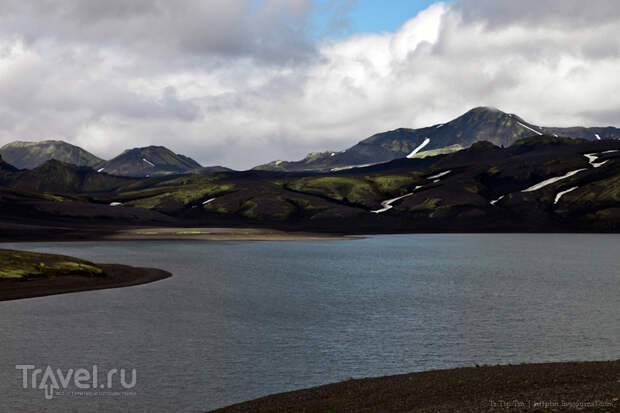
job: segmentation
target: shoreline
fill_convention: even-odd
[[[94,264],[105,272],[105,277],[90,278],[81,276],[65,276],[54,278],[23,280],[0,280],[0,301],[7,301],[86,291],[127,287],[149,283],[169,278],[172,274],[163,270],[152,268],[135,267],[117,264]]]
[[[41,242],[109,241],[139,241],[143,240],[154,241],[196,240],[207,241],[296,241],[341,240],[353,240],[365,238],[361,235],[348,235],[341,233],[326,233],[307,231],[293,231],[269,228],[241,227],[191,226],[134,226],[130,227],[97,225],[77,227],[71,226],[50,226],[46,225],[14,223],[6,225],[0,222],[4,226],[3,233],[0,237],[0,243]]]
[[[516,412],[610,412],[620,408],[620,360],[592,362],[569,362],[471,367],[421,372],[374,378],[350,379],[337,383],[272,395],[214,410],[210,413],[235,413],[240,412],[273,413],[277,412],[336,413],[431,412],[435,413],[468,412],[474,413],[503,411]]]
[[[164,241],[185,240],[222,241],[301,241],[324,240],[349,240],[360,239],[361,237],[333,234],[326,234],[307,232],[291,232],[273,229],[210,227],[154,227],[150,228],[130,229],[121,230],[106,236],[101,239],[103,241],[121,241],[160,240]]]
[[[377,235],[423,235],[446,234],[464,235],[469,234],[583,234],[615,235],[619,233],[607,232],[587,232],[571,231],[565,232],[543,231],[533,232],[521,231],[517,232],[507,231],[486,232],[482,231],[438,231],[396,232],[392,231],[378,232],[333,232],[309,231],[261,227],[189,226],[118,226],[106,225],[72,226],[18,223],[5,223],[0,220],[3,230],[0,236],[0,243],[46,242],[115,241],[166,241],[187,240],[210,241],[322,241],[345,240],[358,240]]]

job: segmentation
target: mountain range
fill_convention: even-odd
[[[288,172],[303,171],[325,172],[376,164],[402,158],[420,158],[455,152],[470,147],[474,142],[487,141],[499,146],[509,146],[521,138],[538,135],[567,136],[589,140],[599,140],[620,139],[620,129],[613,127],[542,127],[531,123],[514,114],[509,114],[492,107],[476,107],[450,122],[417,129],[401,128],[376,134],[343,151],[338,152],[328,151],[311,153],[299,161],[274,161],[267,164],[256,166],[255,170]],[[58,140],[56,141],[28,142],[18,141],[10,143],[0,148],[0,154],[6,162],[20,169],[33,169],[51,159],[80,166],[88,166],[100,172],[120,176],[143,177],[174,174],[223,172],[231,169],[220,166],[203,167],[196,161],[184,155],[177,154],[162,146],[151,146],[126,150],[115,158],[105,161],[79,147]]]
[[[207,170],[188,158],[161,147],[138,148],[127,151],[110,161],[95,166],[77,165],[53,159],[31,169],[20,169],[0,159],[0,237],[25,237],[29,233],[18,225],[45,225],[45,231],[63,231],[67,228],[118,225],[231,226],[265,226],[293,230],[338,232],[343,233],[525,231],[620,231],[620,141],[616,138],[617,128],[586,128],[568,129],[582,138],[561,136],[559,128],[542,128],[523,122],[520,118],[485,108],[478,108],[447,124],[419,130],[402,130],[376,135],[346,151],[351,153],[351,158],[327,165],[324,155],[312,159],[306,168],[236,171],[225,169]],[[531,126],[530,136],[517,139],[512,131]],[[398,159],[369,158],[375,147],[388,158],[399,152]],[[400,152],[384,150],[390,139],[400,145]],[[418,140],[402,148],[412,134],[425,139],[414,147]],[[362,160],[370,165],[353,167],[349,162]],[[445,128],[454,134],[431,134]],[[542,131],[554,133],[540,135],[534,131]]]
[[[28,142],[18,141],[10,143],[0,148],[0,154],[6,162],[20,169],[33,169],[42,165],[51,160],[92,168],[100,172],[120,176],[143,177],[173,174],[194,173],[205,173],[231,170],[220,166],[203,167],[196,161],[184,155],[177,154],[162,146],[151,146],[127,150],[109,161],[103,160],[81,148],[63,141],[56,140],[37,142]]]
[[[464,149],[479,141],[488,141],[499,146],[510,146],[519,139],[536,135],[565,136],[590,140],[613,139],[620,139],[620,129],[613,127],[574,127],[570,128],[550,127],[541,127],[526,121],[514,114],[509,114],[491,107],[478,107],[449,122],[416,129],[401,128],[376,134],[341,152],[330,151],[311,153],[302,160],[293,162],[276,161],[254,168],[258,170],[285,171],[329,171],[356,166],[364,166],[406,157],[412,158],[451,152]]]
[[[508,232],[565,231],[620,232],[620,140],[592,141],[545,135],[520,139],[511,146],[502,148],[486,141],[477,142],[469,148],[453,153],[416,159],[403,158],[371,166],[324,173],[309,172],[237,171],[187,175],[168,175],[146,178],[120,177],[53,160],[32,170],[18,170],[0,161],[0,223],[4,236],[25,237],[24,229],[9,230],[17,222],[51,225],[58,230],[62,227],[104,225],[242,226],[266,226],[291,230],[322,231],[348,233],[502,231]]]

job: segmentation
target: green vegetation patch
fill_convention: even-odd
[[[487,170],[487,173],[492,176],[500,173],[500,169],[496,166],[493,166]]]
[[[346,201],[356,203],[364,203],[381,197],[371,183],[363,179],[351,177],[341,177],[327,176],[321,177],[303,178],[289,183],[289,188],[301,192],[324,196],[339,201]]]
[[[378,190],[384,193],[396,193],[399,189],[412,186],[415,183],[420,182],[419,178],[411,176],[405,175],[387,175],[385,176],[366,177],[373,183],[374,183]]]
[[[221,178],[221,175],[213,174],[195,174],[197,175],[182,176],[171,179],[167,179],[164,181],[157,184],[156,186],[166,186],[164,187],[187,185],[200,185],[212,183],[217,180]]]
[[[452,206],[448,205],[442,205],[442,199],[438,198],[427,198],[421,203],[410,208],[409,211],[418,214],[423,213],[429,218],[442,218],[446,217],[451,214],[452,210]]]
[[[48,193],[44,193],[43,196],[46,200],[48,200],[58,202],[63,202],[67,199],[66,198],[53,194]]]
[[[210,183],[208,184],[195,185],[172,188],[168,191],[154,196],[137,199],[133,201],[127,202],[128,205],[141,208],[150,209],[154,209],[161,205],[163,202],[173,200],[185,205],[198,202],[206,197],[212,197],[218,194],[227,193],[232,191],[236,188],[234,184],[222,184]]]
[[[478,194],[480,191],[480,190],[477,185],[472,185],[470,186],[465,186],[464,189],[469,192],[474,194]]]
[[[329,208],[324,205],[315,205],[310,201],[306,199],[298,198],[291,198],[286,200],[291,203],[304,212],[311,215]]]
[[[409,211],[413,212],[426,211],[430,211],[434,210],[438,207],[442,200],[439,198],[427,198],[421,203],[409,208]]]
[[[592,183],[582,187],[583,192],[579,195],[571,194],[564,195],[568,198],[575,197],[578,201],[590,203],[602,203],[614,205],[620,204],[620,175],[618,175],[613,177]]]
[[[440,148],[432,150],[423,151],[419,152],[412,157],[414,159],[422,159],[427,157],[431,157],[439,155],[448,154],[460,151],[466,148],[458,144]]]
[[[66,256],[46,254],[9,250],[0,250],[0,280],[5,279],[53,278],[52,277],[72,275],[91,277],[99,277],[104,275],[103,270],[92,263],[84,260]]]
[[[252,200],[248,200],[243,203],[241,207],[242,211],[241,214],[249,218],[257,218],[258,216],[258,203]]]
[[[576,138],[572,138],[562,137],[558,138],[551,136],[545,135],[540,136],[536,136],[520,139],[513,143],[513,146],[533,145],[538,144],[555,144],[574,145],[578,144],[587,143],[588,141],[584,139]]]

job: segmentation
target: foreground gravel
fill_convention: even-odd
[[[353,380],[307,389],[274,395],[213,411],[219,413],[252,412],[262,413],[271,412],[339,413],[344,412],[378,412],[382,413],[411,412],[612,412],[620,412],[620,360],[600,362],[583,362],[489,366],[424,372],[376,378]]]

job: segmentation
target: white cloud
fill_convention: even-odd
[[[268,0],[258,3],[248,0],[219,0],[208,2],[142,0],[134,2],[65,0],[61,2],[0,2],[0,144],[16,139],[65,138],[103,157],[111,157],[129,147],[153,144],[167,146],[207,164],[222,164],[241,168],[276,159],[297,159],[307,152],[328,149],[341,150],[374,133],[398,127],[417,127],[446,121],[477,105],[495,106],[543,125],[620,124],[620,77],[620,4],[615,1],[552,1],[516,8],[513,1],[465,0],[447,4],[435,4],[408,21],[395,33],[361,34],[311,44],[309,14],[316,9],[309,0]]]

